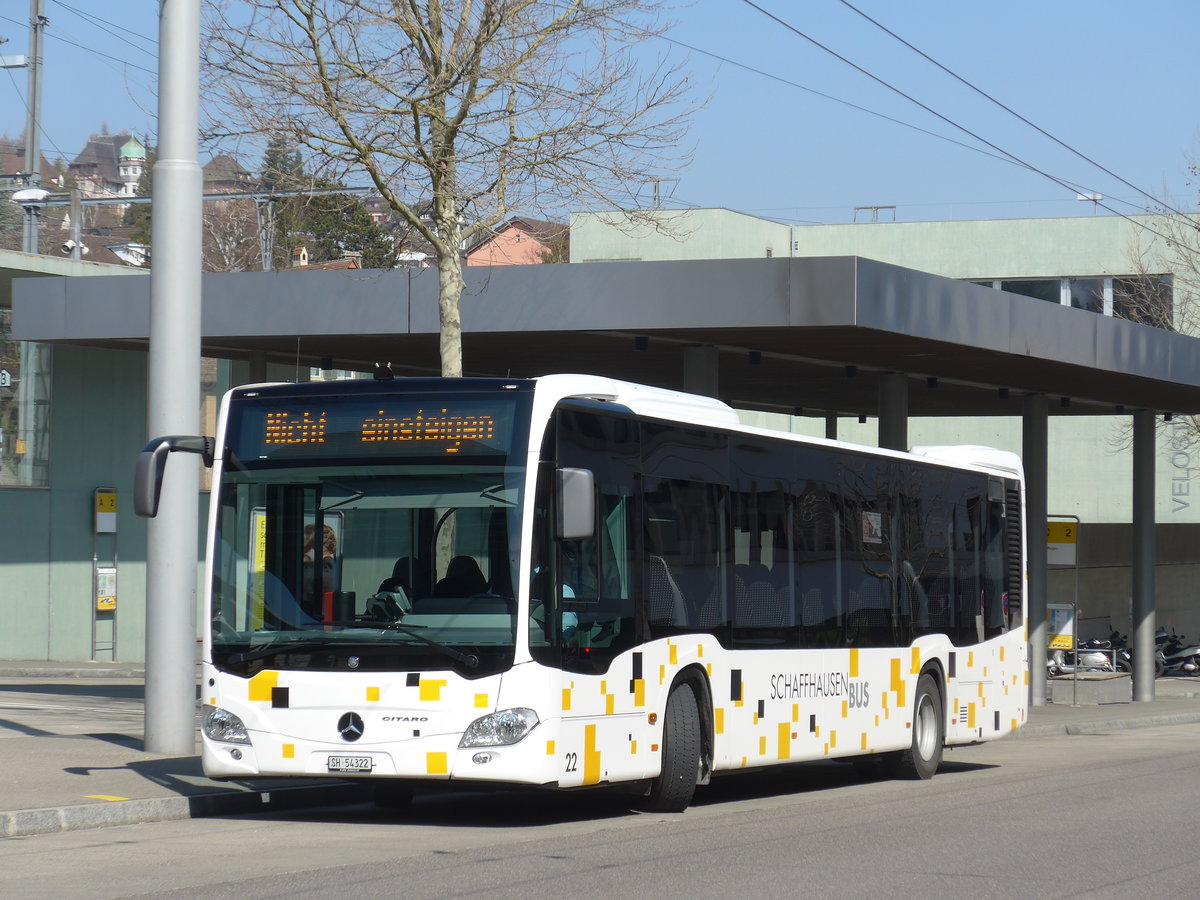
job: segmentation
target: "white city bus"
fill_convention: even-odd
[[[733,410],[716,400],[590,376],[556,375],[531,380],[413,379],[246,386],[225,396],[216,438],[159,438],[139,459],[138,511],[153,515],[169,451],[202,452],[215,468],[208,529],[202,683],[204,771],[216,778],[315,776],[373,778],[399,798],[419,782],[455,781],[568,789],[623,784],[656,810],[683,810],[714,773],[807,760],[853,757],[858,765],[909,777],[931,778],[945,747],[1002,737],[1021,726],[1028,709],[1022,472],[1015,454],[978,447],[927,447],[905,454],[740,426]]]

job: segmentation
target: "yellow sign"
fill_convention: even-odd
[[[111,534],[117,532],[117,512],[118,498],[116,489],[104,487],[94,489],[94,531],[99,534]]]
[[[264,621],[267,526],[267,517],[264,509],[256,508],[251,513],[252,519],[251,523],[253,551],[251,600],[252,608],[252,623],[255,630],[261,629]]]
[[[115,611],[117,604],[117,567],[96,567],[96,610],[101,611]]]
[[[1073,521],[1055,521],[1047,523],[1047,544],[1077,544],[1077,536],[1078,524]]]

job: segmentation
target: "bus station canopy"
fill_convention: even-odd
[[[682,390],[698,346],[722,399],[737,407],[821,415],[878,415],[880,376],[894,372],[908,376],[908,415],[1021,415],[1024,394],[1046,394],[1050,415],[1113,414],[1143,409],[1180,414],[1200,414],[1200,339],[859,257],[656,262],[605,262],[467,269],[462,303],[464,372],[469,375],[518,377],[560,372],[593,373]],[[203,275],[201,348],[205,356],[287,363],[297,368],[367,369],[388,362],[397,376],[438,373],[438,277],[435,269],[306,271],[302,268],[276,272]],[[149,278],[135,276],[96,278],[23,278],[14,284],[14,339],[115,348],[146,348],[149,334]]]

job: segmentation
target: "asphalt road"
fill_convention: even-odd
[[[1096,897],[1189,896],[1200,881],[1194,814],[1200,794],[1200,724],[1100,734],[1010,740],[949,752],[942,771],[931,782],[858,782],[847,764],[823,763],[721,779],[697,795],[698,805],[681,815],[633,815],[622,798],[592,794],[442,794],[426,796],[399,814],[358,806],[268,816],[177,821],[0,840],[0,896],[25,899],[130,897],[221,898],[393,897],[416,898],[585,898],[916,897]]]

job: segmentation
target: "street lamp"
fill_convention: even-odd
[[[38,242],[39,228],[38,218],[40,210],[51,193],[44,189],[33,187],[19,190],[11,194],[11,200],[21,206],[27,217],[24,244],[22,248],[24,252],[35,254],[39,252]]]

